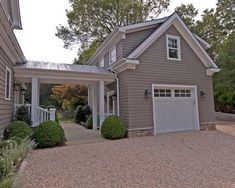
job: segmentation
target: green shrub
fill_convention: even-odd
[[[23,105],[19,107],[16,112],[15,116],[15,120],[18,121],[23,121],[27,123],[29,125],[31,125],[31,114],[29,112],[27,107]]]
[[[125,125],[124,124],[123,120],[119,117],[115,115],[110,115],[112,116],[107,117],[104,121],[101,128],[101,133],[104,138],[113,139],[123,138],[126,134],[127,130]]]
[[[3,136],[4,141],[5,140],[10,139],[12,137],[17,137],[23,139],[27,137],[31,138],[33,133],[31,128],[26,123],[22,121],[13,121],[9,126],[5,128]]]
[[[17,141],[7,140],[3,141],[0,145],[1,146],[0,153],[0,182],[4,182],[6,180],[15,172],[16,167],[18,167],[21,162],[25,157],[33,148],[35,145],[36,144],[32,141],[26,138],[25,139],[21,139],[20,143],[15,142]],[[0,184],[1,186],[3,185],[1,184]]]
[[[86,126],[87,129],[92,129],[93,127],[93,120],[92,115],[89,115],[87,119]]]
[[[64,131],[62,128],[57,122],[53,121],[46,121],[41,124],[35,129],[33,139],[34,137],[36,144],[37,142],[37,147],[41,148],[48,147],[52,147],[65,142],[65,136]]]
[[[89,105],[85,105],[83,108],[85,117],[86,117],[86,121],[88,117],[92,114],[91,109]]]

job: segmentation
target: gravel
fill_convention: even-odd
[[[146,187],[177,187],[184,188],[184,187],[207,188],[222,187],[235,188],[235,137],[227,134],[216,131],[199,131],[197,132],[189,132],[166,134],[137,138],[101,142],[97,143],[83,144],[39,150],[35,150],[27,159],[27,165],[25,171],[25,188],[80,188],[92,187],[96,188],[125,187],[131,188]]]

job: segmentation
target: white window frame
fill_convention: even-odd
[[[167,53],[167,59],[172,60],[176,60],[181,61],[181,48],[180,37],[171,35],[166,35],[166,39]],[[178,58],[170,58],[169,55],[169,49],[170,49],[168,45],[168,39],[176,39],[177,40],[177,44],[178,48],[173,48],[176,49],[177,49],[178,53],[177,52]],[[173,49],[172,47],[171,49]]]
[[[6,66],[5,79],[5,100],[10,100],[11,96],[11,78],[12,80],[11,76],[12,74],[10,69],[8,69],[10,68]],[[9,71],[9,83],[8,85],[7,82],[7,74]],[[9,96],[7,96],[7,90],[9,90]],[[10,87],[8,88],[7,89],[7,85]]]
[[[104,67],[104,56],[102,56],[99,61],[99,65],[100,67]]]
[[[116,48],[116,46],[117,45],[113,46],[109,52],[109,65],[114,64],[112,63],[116,62],[117,59],[116,58],[117,53]],[[112,52],[115,51],[115,56],[113,57],[115,57],[113,61],[111,61],[112,59]]]
[[[114,90],[107,92],[107,96],[106,94],[107,98],[106,97],[107,102],[107,114],[110,114],[110,110],[109,106],[110,108],[109,103],[109,98],[113,96],[111,95],[114,95]],[[115,101],[116,100],[112,99],[113,107],[112,112],[113,110],[112,114],[115,114]]]

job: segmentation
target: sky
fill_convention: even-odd
[[[63,46],[63,41],[55,36],[56,31],[56,27],[60,24],[67,26],[67,18],[65,12],[65,10],[70,8],[69,0],[20,0],[21,16],[23,26],[23,30],[15,30],[15,34],[20,44],[25,55],[27,60],[41,61],[45,61],[59,63],[72,63],[77,54],[77,48],[75,47],[72,49],[65,49]],[[170,0],[170,5],[166,11],[159,16],[161,17],[168,16],[174,12],[175,7],[180,6],[182,3],[187,4],[192,3],[199,11],[199,15],[206,9],[215,8],[217,1],[218,0]],[[196,18],[200,20],[200,15]]]

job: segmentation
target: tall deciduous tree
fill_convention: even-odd
[[[198,9],[197,9],[192,5],[194,4],[190,4],[184,5],[186,4],[182,4],[179,6],[175,8],[177,9],[175,9],[177,12],[181,17],[189,28],[193,30],[195,26],[195,18],[198,14]]]
[[[57,36],[64,41],[64,46],[67,47],[71,46],[73,44],[82,44],[78,55],[84,56],[89,55],[94,51],[94,47],[96,47],[99,45],[94,45],[94,40],[96,44],[102,42],[106,38],[108,34],[112,32],[116,27],[125,25],[130,24],[141,22],[148,18],[152,18],[158,16],[161,12],[167,8],[169,4],[169,0],[104,0],[68,0],[71,4],[71,10],[67,10],[67,14],[68,22],[69,26],[67,27],[61,25],[57,27],[57,31],[56,36]],[[75,62],[83,62],[83,57],[82,57]],[[89,48],[92,43],[92,49]],[[86,51],[83,53],[84,49]]]

